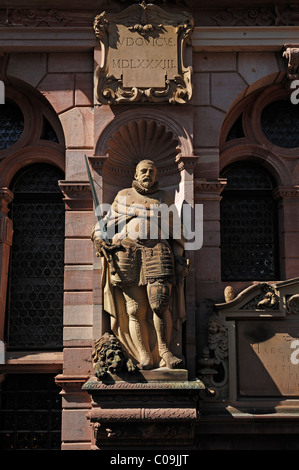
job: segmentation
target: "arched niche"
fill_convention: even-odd
[[[131,186],[137,163],[144,159],[150,159],[154,161],[157,167],[160,186],[171,192],[176,201],[182,189],[181,185],[184,178],[182,172],[186,167],[186,162],[190,167],[190,161],[197,161],[193,154],[191,140],[186,131],[166,115],[149,111],[145,112],[126,112],[119,116],[103,130],[95,149],[95,157],[91,158],[93,167],[102,179],[102,195],[104,203],[110,203],[118,191],[125,187]]]
[[[119,129],[115,131],[108,141],[106,150],[107,158],[106,162],[103,168],[104,196],[105,200],[110,200],[120,188],[131,186],[132,180],[134,177],[136,165],[143,159],[149,159],[154,161],[157,167],[160,185],[174,194],[180,182],[180,174],[178,166],[179,142],[172,132],[166,128],[164,124],[158,123],[153,120],[140,119],[121,125]]]

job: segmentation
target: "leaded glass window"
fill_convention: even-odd
[[[10,100],[6,100],[6,103],[0,105],[0,150],[8,149],[19,139],[24,129],[24,119],[23,114],[19,106]]]
[[[52,166],[43,164],[37,164],[28,167],[15,178],[11,188],[14,193],[14,198],[11,209],[14,232],[11,254],[11,262],[7,308],[7,342],[9,350],[62,349],[63,286],[64,270],[64,205],[62,201],[62,195],[58,186],[58,180],[63,178],[60,170]]]
[[[265,107],[261,115],[261,127],[266,137],[274,144],[283,148],[290,149],[299,147],[299,110],[298,106],[293,105],[289,99],[287,100],[282,100],[274,102]]]
[[[60,391],[55,383],[54,375],[50,374],[7,374],[2,386],[1,396],[0,427],[0,450],[60,450],[61,442],[61,398],[59,394]]]
[[[232,166],[223,172],[222,177],[227,178],[227,186],[222,194],[221,209],[221,245],[222,277],[224,281],[272,280],[277,278],[277,257],[276,248],[277,244],[276,233],[276,206],[272,196],[273,186],[272,180],[266,171],[260,166],[244,162]]]

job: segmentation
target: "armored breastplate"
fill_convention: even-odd
[[[157,281],[167,280],[171,282],[175,282],[174,265],[174,258],[171,248],[166,240],[149,240],[141,242],[128,239],[122,240],[123,251],[119,251],[114,254],[114,265],[116,269],[116,273],[110,276],[112,284],[120,286],[127,285],[145,285]]]

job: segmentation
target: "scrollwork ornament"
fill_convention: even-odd
[[[288,68],[287,70],[288,76],[290,80],[297,79],[299,75],[299,49],[298,45],[286,45],[282,56],[288,60]]]
[[[291,296],[287,301],[286,313],[290,315],[291,314],[299,315],[299,294],[295,294]]]
[[[209,398],[215,399],[224,397],[228,395],[228,333],[227,328],[222,319],[216,314],[212,314],[208,320],[208,344],[204,349],[202,358],[198,361],[201,368],[199,372],[206,387],[209,392]]]
[[[113,14],[104,12],[96,16],[94,23],[95,34],[100,42],[103,55],[102,65],[97,68],[95,76],[95,95],[99,104],[147,103],[159,103],[184,104],[192,98],[191,67],[184,66],[184,48],[194,28],[194,22],[192,16],[188,13],[169,13],[155,5],[143,2],[137,5],[132,5],[119,13]],[[128,39],[137,45],[135,49],[130,48],[131,44],[127,44]],[[160,50],[156,50],[158,40],[171,42],[159,44]],[[137,69],[138,82],[134,83]],[[164,51],[164,47],[169,47],[169,51]],[[145,41],[145,45],[139,48],[142,42]],[[147,55],[143,54],[146,47]],[[161,50],[164,54],[161,60]],[[153,78],[148,80],[149,75]]]

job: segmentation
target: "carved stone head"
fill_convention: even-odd
[[[118,339],[112,335],[105,333],[96,343],[92,356],[94,365],[95,376],[99,378],[103,377],[106,373],[116,374],[122,371],[125,365],[128,369],[128,361],[125,353]],[[131,369],[134,370],[133,363]]]
[[[151,188],[156,181],[157,171],[156,167],[153,161],[149,160],[142,160],[137,164],[135,174],[135,178],[140,185],[147,189]]]

